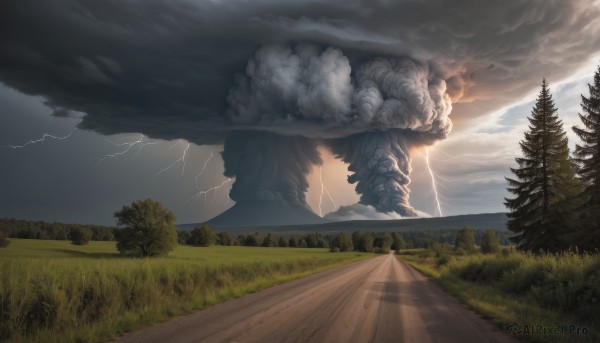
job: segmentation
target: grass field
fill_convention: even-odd
[[[117,253],[114,242],[92,242],[85,246],[74,246],[65,241],[31,240],[11,239],[10,247],[0,249],[0,341],[71,342],[99,342],[170,317],[260,290],[273,285],[373,256],[365,253],[331,253],[324,249],[234,247],[213,246],[206,248],[179,246],[169,257],[148,259],[123,258]]]
[[[400,256],[401,259],[435,280],[447,291],[460,299],[481,315],[507,330],[515,323],[521,328],[520,337],[532,342],[600,342],[600,255],[577,254],[573,253],[534,255],[509,250],[504,254],[486,255],[478,254],[462,256],[451,256],[441,259],[435,256],[430,256],[422,249],[415,249]],[[568,333],[572,325],[580,329],[585,328],[586,334],[573,335]]]

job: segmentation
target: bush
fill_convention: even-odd
[[[70,234],[72,244],[77,245],[84,245],[88,244],[92,237],[92,230],[88,228],[75,227],[71,229]]]
[[[165,256],[177,246],[177,233],[174,225],[175,217],[173,213],[167,209],[163,208],[160,203],[148,198],[148,199],[133,202],[130,206],[125,206],[113,214],[118,221],[118,225],[123,225],[126,227],[118,231],[117,238],[117,248],[121,254],[142,257]]]
[[[494,284],[502,279],[505,275],[513,272],[521,267],[525,260],[522,255],[517,255],[505,258],[500,258],[496,256],[483,256],[470,256],[462,258],[449,264],[448,269],[449,273],[457,276],[466,281],[476,282],[484,284]]]
[[[330,247],[330,252],[340,252],[340,248],[336,247],[332,247],[331,249]]]

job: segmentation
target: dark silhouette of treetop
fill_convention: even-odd
[[[520,143],[523,157],[515,158],[519,168],[510,168],[517,178],[506,178],[509,185],[508,191],[516,197],[504,201],[509,211],[508,229],[518,234],[511,239],[522,249],[536,251],[543,250],[556,251],[564,249],[568,244],[563,237],[571,232],[569,228],[572,223],[573,203],[565,200],[572,198],[577,191],[578,187],[574,177],[574,169],[569,157],[568,140],[547,84],[544,80],[535,105],[528,120],[530,124],[524,138]]]
[[[594,75],[593,84],[588,84],[589,92],[589,97],[581,96],[581,105],[583,113],[579,115],[584,127],[580,128],[576,126],[572,128],[583,143],[577,144],[574,151],[574,160],[577,165],[577,172],[579,179],[583,185],[581,213],[581,223],[580,236],[578,239],[580,247],[586,250],[591,250],[600,249],[600,65]]]

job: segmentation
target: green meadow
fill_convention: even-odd
[[[324,249],[239,247],[229,246],[194,247],[178,246],[168,257],[143,259],[120,257],[114,243],[93,241],[84,246],[76,246],[64,241],[11,239],[10,247],[0,249],[0,341],[71,342],[99,342],[171,317],[196,310],[269,287],[273,285],[371,257],[371,253],[331,253]]]

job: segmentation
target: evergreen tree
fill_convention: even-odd
[[[541,92],[531,113],[529,131],[525,133],[525,138],[519,143],[524,156],[516,159],[519,168],[511,168],[517,179],[506,178],[509,185],[508,191],[517,197],[511,199],[505,198],[505,204],[510,211],[508,225],[508,229],[518,234],[510,239],[519,245],[520,249],[535,251],[543,250],[556,251],[567,248],[569,244],[565,237],[572,231],[573,220],[570,216],[574,209],[573,201],[578,187],[575,178],[573,165],[569,159],[568,140],[547,84],[543,79]]]
[[[577,144],[574,153],[574,160],[577,165],[577,173],[583,185],[581,213],[581,226],[576,244],[585,250],[591,250],[600,249],[600,130],[600,65],[594,76],[593,85],[588,84],[590,94],[588,98],[582,95],[582,100],[581,104],[584,114],[578,114],[585,128],[573,127],[574,131],[582,141],[581,145]]]

